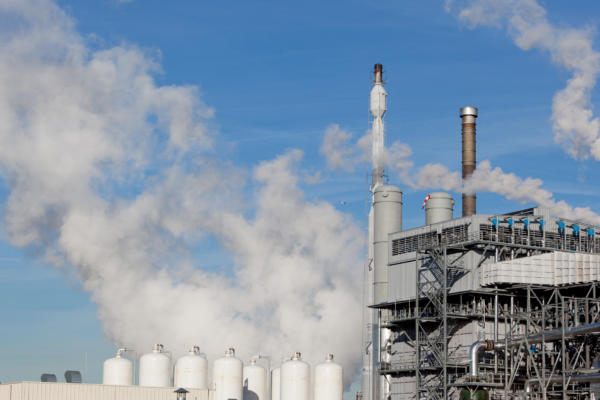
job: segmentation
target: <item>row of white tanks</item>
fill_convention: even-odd
[[[225,352],[225,356],[214,361],[212,370],[213,376],[211,389],[215,390],[214,400],[268,400],[268,387],[267,370],[256,363],[256,357],[251,360],[250,365],[244,366],[242,360],[235,358],[235,350],[231,348]],[[271,370],[271,400],[310,400],[310,365],[301,360],[301,354],[297,352],[290,358],[286,358],[281,366]],[[200,352],[198,347],[194,346],[188,354],[179,358],[174,369],[173,386],[189,389],[208,389],[208,363],[204,354]],[[154,387],[171,387],[171,358],[164,353],[162,345],[156,344],[152,352],[141,357],[139,363],[139,386]],[[343,396],[343,368],[333,361],[333,355],[329,353],[324,363],[318,364],[314,370],[314,400],[341,400]],[[112,385],[133,385],[133,364],[127,359],[122,357],[121,353],[117,353],[115,358],[105,361],[103,368],[103,384]]]

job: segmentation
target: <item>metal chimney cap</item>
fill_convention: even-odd
[[[478,115],[478,109],[474,107],[464,107],[460,109],[460,117],[467,116],[465,115],[470,115],[476,117],[477,119]]]

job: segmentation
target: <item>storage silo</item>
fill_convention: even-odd
[[[249,366],[243,366],[243,400],[268,400],[267,391],[267,370],[263,367],[256,364],[256,360],[252,359]]]
[[[317,365],[314,370],[314,400],[343,400],[343,368],[338,364],[332,361],[334,360],[333,354],[329,354],[326,358],[325,362]]]
[[[200,355],[198,346],[195,346],[189,350],[188,354],[179,358],[175,366],[174,387],[190,389],[208,389],[208,384],[207,380],[208,364],[206,358]]]
[[[152,353],[147,353],[140,358],[139,365],[139,386],[156,387],[171,387],[171,359],[163,353],[163,346],[160,344],[156,344],[153,349]]]
[[[280,400],[281,396],[280,390],[281,374],[281,369],[282,368],[278,367],[274,369],[273,369],[271,373],[271,400]]]
[[[243,362],[239,359],[235,357],[235,350],[231,348],[225,352],[225,356],[214,361],[212,370],[213,374],[213,388],[215,391],[214,400],[243,400],[243,388],[242,384],[243,372]]]
[[[280,400],[310,400],[310,365],[302,361],[300,352],[296,352],[290,361],[285,362],[281,367],[281,395]]]
[[[127,359],[122,357],[122,353],[118,352],[115,357],[107,360],[103,363],[103,377],[102,384],[107,385],[129,386],[133,385],[133,363]]]
[[[427,196],[428,198],[425,205],[426,217],[426,225],[429,225],[445,221],[453,220],[453,209],[454,201],[451,195],[445,192],[434,192]]]

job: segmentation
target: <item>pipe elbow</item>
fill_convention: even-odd
[[[533,384],[539,380],[536,378],[529,378],[525,383],[525,393],[527,393],[527,394],[531,392],[531,388],[532,384]]]
[[[494,341],[490,340],[483,341],[474,342],[470,349],[470,370],[471,368],[470,375],[472,380],[478,378],[479,351],[483,350],[488,351],[494,350],[495,346]]]

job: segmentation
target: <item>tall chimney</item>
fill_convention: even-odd
[[[471,107],[464,107],[460,109],[460,116],[462,120],[462,175],[463,181],[471,177],[476,168],[476,119],[478,115],[478,111],[477,108]],[[464,217],[474,215],[476,214],[476,194],[469,195],[463,194],[462,197],[462,216]]]

